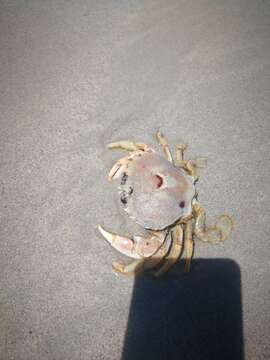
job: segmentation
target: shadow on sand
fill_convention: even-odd
[[[160,279],[156,279],[148,275],[136,276],[122,356],[122,360],[153,360],[169,360],[173,359],[190,360],[244,360],[243,345],[241,291],[241,280],[239,267],[234,261],[226,259],[198,259],[192,261],[192,271],[188,275],[182,274],[181,269],[175,269]]]

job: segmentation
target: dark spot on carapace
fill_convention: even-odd
[[[124,185],[126,182],[128,178],[128,177],[127,173],[124,172],[121,179],[121,185]]]
[[[135,190],[131,187],[129,187],[129,194],[130,196],[133,192]]]
[[[161,176],[156,174],[157,175],[155,175],[158,181],[157,186],[157,188],[160,188],[162,185],[163,184],[163,180]]]
[[[184,208],[185,206],[185,201],[181,201],[179,204],[180,208]]]

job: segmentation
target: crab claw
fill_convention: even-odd
[[[127,237],[121,236],[107,231],[100,225],[98,225],[98,229],[103,236],[115,249],[123,254],[135,259],[139,259],[143,257],[141,256],[134,251],[134,241],[131,239]]]
[[[113,166],[110,171],[108,176],[108,180],[111,181],[114,179],[119,178],[123,172],[127,167],[128,164],[130,160],[129,157],[126,157],[119,159]]]
[[[162,245],[167,237],[167,233],[159,232],[149,234],[147,237],[137,236],[130,238],[123,236],[118,235],[107,231],[98,224],[98,229],[104,237],[111,245],[113,247],[117,250],[123,254],[135,259],[140,259],[150,257],[156,253]]]
[[[120,176],[121,172],[122,171],[119,171],[123,165],[119,162],[117,162],[111,169],[108,176],[108,180],[111,181],[112,181],[113,178],[116,178]]]

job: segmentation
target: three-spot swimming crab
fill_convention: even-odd
[[[120,178],[120,200],[130,218],[147,230],[147,235],[128,237],[109,232],[98,224],[98,229],[105,238],[115,249],[133,259],[129,264],[121,261],[113,262],[114,270],[123,274],[137,273],[147,269],[155,269],[154,276],[159,276],[166,272],[178,259],[186,246],[186,256],[184,272],[189,272],[193,251],[193,235],[203,242],[218,243],[223,242],[229,235],[233,226],[231,218],[227,215],[220,216],[215,225],[206,227],[205,223],[206,217],[205,210],[199,205],[195,184],[198,179],[198,169],[204,167],[206,162],[206,158],[198,158],[191,160],[184,160],[185,144],[177,144],[176,149],[176,155],[174,161],[168,145],[163,135],[158,130],[156,137],[164,152],[164,158],[159,155],[147,145],[129,140],[124,140],[108,144],[108,149],[120,149],[129,151],[129,155],[117,161],[109,173],[109,180]]]

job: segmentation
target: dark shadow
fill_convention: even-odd
[[[241,278],[239,266],[233,261],[226,259],[200,259],[192,261],[192,272],[186,275],[181,273],[178,267],[160,279],[155,279],[149,275],[145,275],[136,277],[134,287],[122,356],[122,360],[160,360],[169,360],[173,359],[186,360],[244,360],[243,341],[241,293]]]

